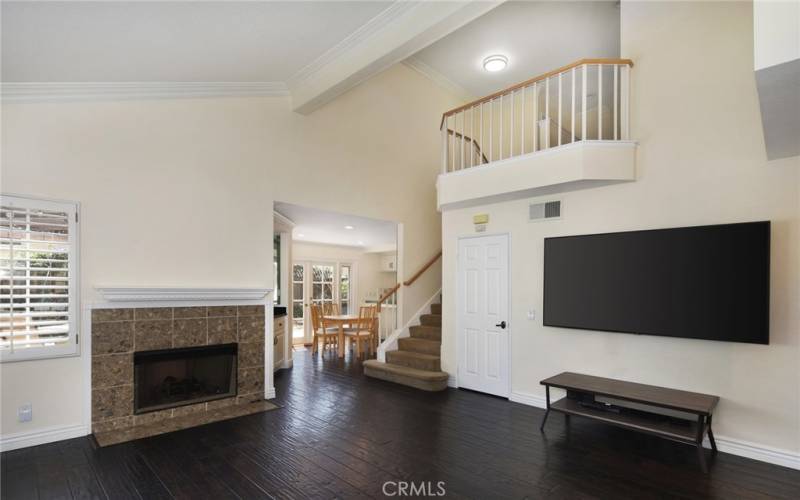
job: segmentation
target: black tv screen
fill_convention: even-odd
[[[557,327],[763,344],[769,342],[769,299],[770,225],[769,221],[746,223],[547,238],[544,243],[544,325]]]

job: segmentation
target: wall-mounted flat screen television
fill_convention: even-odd
[[[544,243],[544,326],[762,344],[769,344],[770,230],[770,222],[757,222],[547,238]]]

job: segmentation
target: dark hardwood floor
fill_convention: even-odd
[[[284,408],[98,450],[89,437],[2,453],[2,499],[61,498],[357,498],[382,497],[384,481],[430,482],[433,494],[442,480],[448,497],[493,498],[793,498],[800,496],[800,472],[721,453],[710,464],[710,474],[700,473],[694,448],[574,418],[567,429],[563,418],[552,414],[544,435],[538,431],[542,410],[463,390],[428,393],[364,377],[359,363],[297,352],[294,368],[276,374],[277,403]],[[396,486],[390,485],[387,491],[394,494]]]

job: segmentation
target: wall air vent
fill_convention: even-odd
[[[529,221],[535,221],[553,219],[561,219],[561,200],[556,200],[554,201],[550,201],[532,204],[529,205]]]

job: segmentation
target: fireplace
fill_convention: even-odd
[[[238,343],[138,352],[134,353],[134,415],[170,408],[237,396],[237,365]]]

